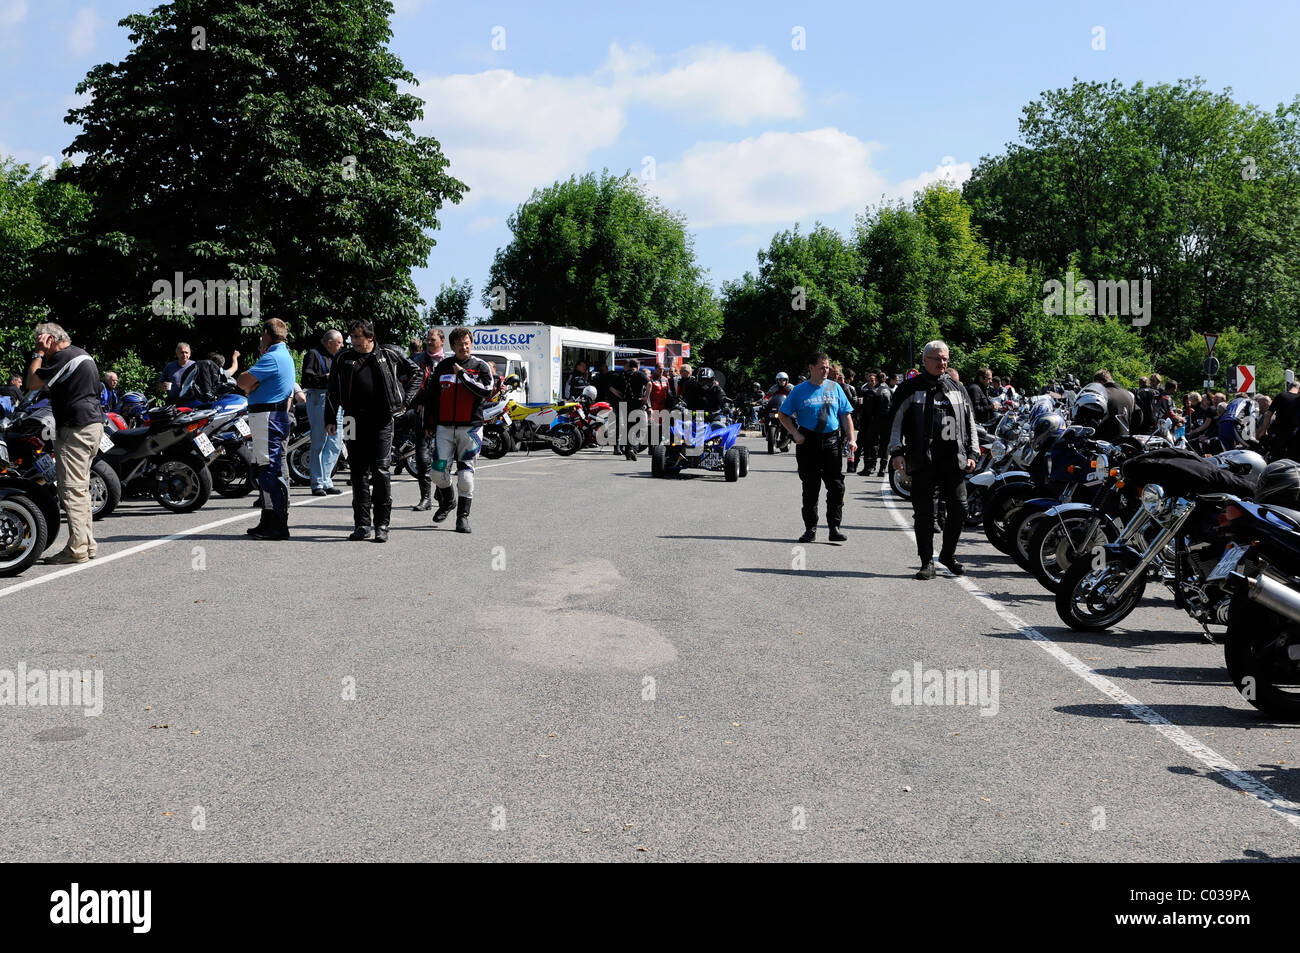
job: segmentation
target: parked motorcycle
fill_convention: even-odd
[[[57,447],[54,438],[56,430],[52,411],[45,390],[27,393],[12,414],[0,421],[0,435],[7,446],[9,463],[17,476],[40,483],[55,484]],[[111,514],[120,502],[122,491],[117,475],[103,457],[103,450],[111,445],[107,432],[92,462],[89,483],[92,519],[99,520]]]
[[[1253,482],[1192,455],[1179,459],[1152,452],[1137,456],[1122,468],[1125,481],[1142,486],[1139,509],[1114,542],[1105,545],[1093,559],[1077,559],[1063,575],[1055,595],[1058,616],[1072,628],[1087,631],[1102,631],[1122,621],[1140,603],[1149,579],[1162,582],[1174,595],[1175,603],[1201,624],[1212,641],[1209,624],[1227,625],[1231,593],[1224,580],[1209,578],[1227,546],[1218,529],[1226,493],[1248,498],[1254,494]]]
[[[1227,632],[1223,639],[1226,668],[1235,686],[1245,699],[1261,711],[1286,720],[1300,720],[1300,464],[1286,459],[1272,463],[1260,478],[1255,500],[1233,499],[1226,504],[1220,522],[1229,545],[1211,577],[1225,580],[1231,595]]]
[[[32,481],[18,476],[10,464],[6,442],[0,439],[0,578],[19,575],[36,562],[58,537],[61,520],[59,504],[51,484]]]
[[[163,507],[173,512],[188,513],[201,508],[211,496],[212,476],[207,465],[219,452],[204,431],[215,415],[211,409],[184,411],[174,406],[150,408],[147,425],[105,434],[112,445],[103,456],[118,476],[123,492],[147,492]]]

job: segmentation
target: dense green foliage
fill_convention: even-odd
[[[694,258],[692,242],[682,217],[666,210],[630,174],[615,178],[606,171],[598,177],[590,173],[537,191],[508,218],[513,240],[496,254],[482,299],[496,321],[532,321],[608,332],[627,337],[660,336],[703,344],[718,337],[721,325],[718,304]]]
[[[59,313],[94,315],[94,321],[73,328],[84,343],[114,350],[143,341],[169,342],[184,334],[199,353],[211,346],[253,353],[256,334],[235,315],[193,314],[166,304],[156,315],[154,283],[182,272],[187,280],[260,279],[260,315],[288,322],[294,343],[313,341],[323,330],[361,314],[386,332],[416,321],[419,300],[410,271],[427,260],[442,203],[459,201],[465,186],[446,173],[448,163],[435,140],[413,135],[410,124],[421,117],[420,100],[397,89],[414,78],[389,50],[391,5],[387,0],[260,0],[178,0],[124,20],[134,49],[121,63],[97,65],[77,87],[94,98],[66,118],[84,127],[67,151],[86,153],[82,165],[62,169],[59,178],[94,196],[93,210],[70,242],[75,248],[60,272],[49,276],[48,300]]]

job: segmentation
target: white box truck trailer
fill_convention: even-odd
[[[517,323],[470,326],[473,354],[491,362],[502,375],[517,373],[519,368],[526,368],[523,397],[527,402],[544,403],[562,398],[565,377],[579,360],[585,360],[593,368],[603,361],[615,365],[615,339],[613,334],[540,324],[541,323]],[[452,354],[449,337],[453,326],[443,326],[447,354]]]

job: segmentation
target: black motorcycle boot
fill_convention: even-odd
[[[829,539],[833,542],[841,542],[846,541],[848,537],[840,531],[839,524],[833,523],[829,525]]]
[[[389,526],[385,524],[375,526],[374,542],[379,543],[387,543],[389,536]]]
[[[420,490],[421,494],[419,502],[412,507],[412,511],[429,511],[432,507],[432,478],[427,476],[419,479]]]
[[[265,518],[265,523],[248,531],[249,535],[256,539],[272,541],[288,540],[290,535],[287,525],[287,516],[264,510]]]
[[[432,518],[433,522],[438,523],[445,521],[456,506],[456,497],[455,490],[451,487],[435,489],[435,495],[439,505]]]
[[[468,519],[470,513],[472,498],[461,497],[458,502],[457,515],[457,520],[455,530],[460,533],[472,533]]]
[[[268,510],[262,509],[257,525],[246,529],[246,534],[251,537],[260,538],[268,529]]]

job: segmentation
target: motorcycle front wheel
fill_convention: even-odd
[[[1144,594],[1146,579],[1140,577],[1114,605],[1106,604],[1105,595],[1115,590],[1129,575],[1129,571],[1114,563],[1108,563],[1098,570],[1093,569],[1093,559],[1077,559],[1064,574],[1056,594],[1055,603],[1059,618],[1076,631],[1103,631],[1120,622],[1136,607]]]
[[[1064,574],[1079,557],[1093,560],[1096,547],[1115,541],[1121,532],[1110,519],[1101,519],[1090,540],[1083,538],[1094,514],[1080,512],[1063,515],[1048,522],[1040,523],[1028,545],[1030,568],[1036,578],[1045,588],[1054,593],[1058,591]]]

